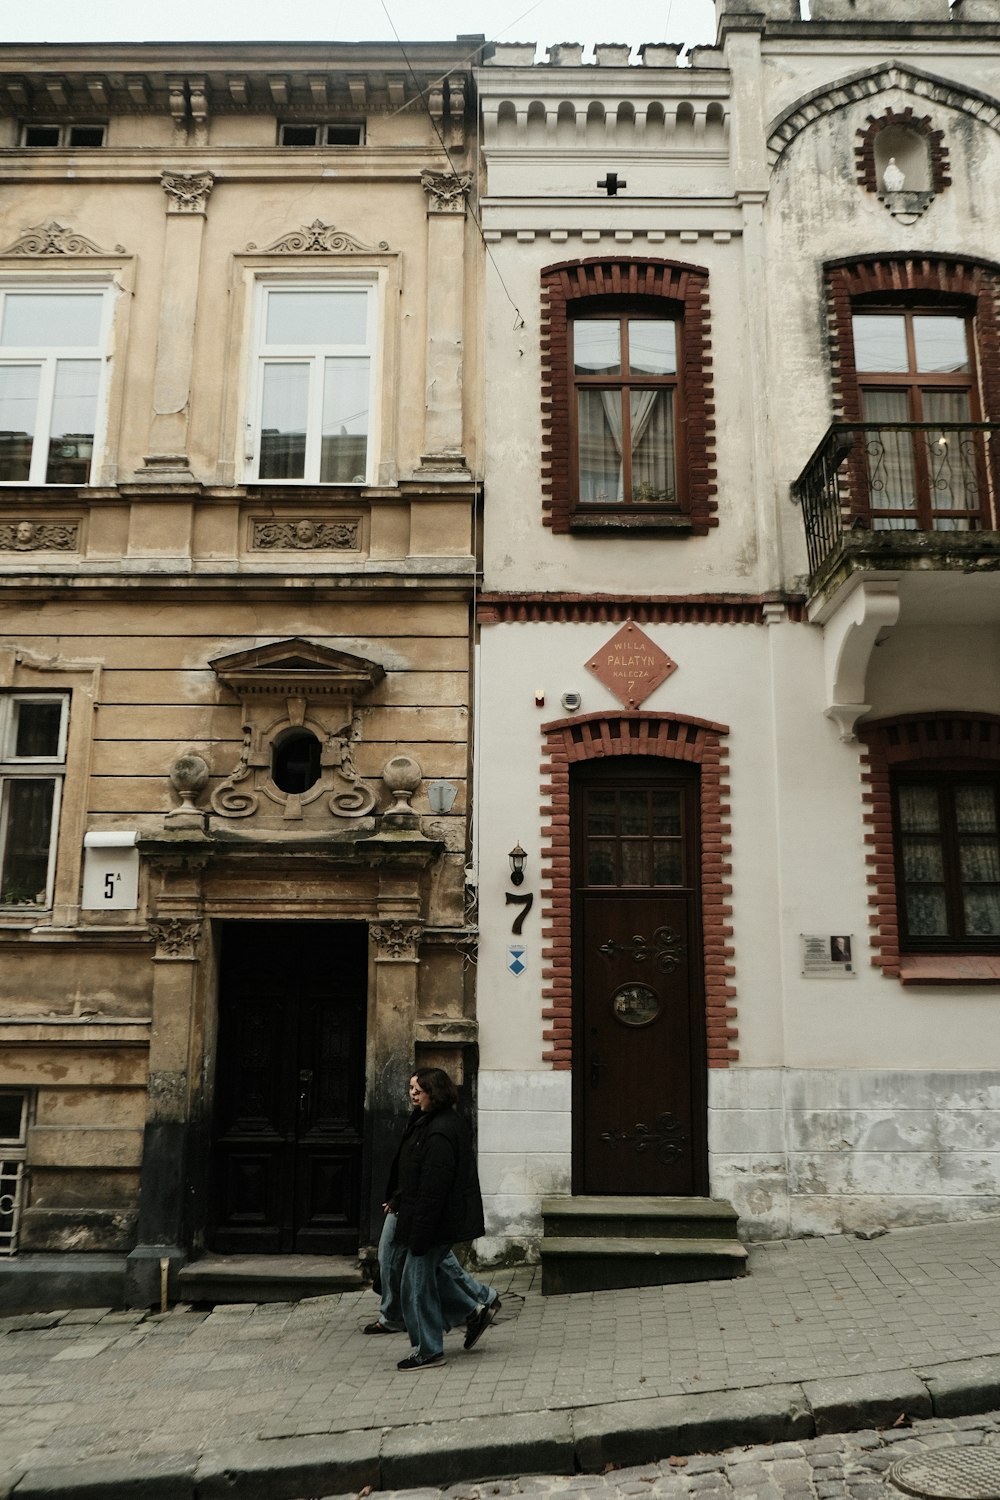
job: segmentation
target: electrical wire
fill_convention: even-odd
[[[379,0],[394,35],[402,57],[418,95],[423,103],[435,134],[453,175],[457,181],[461,182],[461,176],[436,119],[430,109],[425,90],[421,89],[417,76],[386,4],[386,0]],[[462,188],[463,197],[478,232],[486,254],[497,276],[505,295],[515,313],[514,332],[524,327],[524,319],[504,280],[483,230],[480,218],[470,196],[471,184],[465,184]]]

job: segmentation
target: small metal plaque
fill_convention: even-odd
[[[634,1027],[649,1025],[660,1014],[661,1004],[659,997],[654,990],[644,984],[630,983],[619,988],[612,994],[612,1009],[616,1018],[625,1024]]]
[[[637,708],[651,693],[677,669],[677,664],[632,621],[628,620],[597,654],[586,663],[587,667],[626,708]]]
[[[1000,1445],[989,1444],[981,1446],[948,1448],[900,1460],[888,1471],[892,1484],[907,1494],[920,1497],[924,1500],[996,1500],[1000,1493]]]

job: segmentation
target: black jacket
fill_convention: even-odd
[[[465,1122],[452,1106],[426,1114],[416,1113],[409,1122],[390,1176],[390,1186],[395,1188],[386,1200],[395,1203],[397,1215],[395,1239],[415,1254],[422,1254],[436,1246],[475,1239],[484,1233],[483,1205],[470,1133]]]

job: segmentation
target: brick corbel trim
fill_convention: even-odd
[[[684,423],[687,480],[685,506],[693,534],[703,535],[718,523],[715,476],[714,419],[708,302],[708,271],[703,267],[665,260],[598,257],[546,266],[541,272],[542,460],[543,523],[559,533],[570,531],[574,504],[570,481],[570,384],[568,366],[568,311],[570,303],[587,298],[612,296],[674,303],[683,318],[682,406],[677,418]]]
[[[936,194],[951,185],[949,158],[943,131],[934,128],[931,116],[915,117],[912,106],[908,106],[901,112],[888,107],[881,116],[867,116],[867,128],[857,130],[860,143],[855,149],[857,182],[869,192],[878,193],[881,189],[878,181],[874,147],[877,136],[890,125],[897,125],[925,138],[928,146],[932,189]]]
[[[703,623],[716,624],[764,624],[768,618],[768,610],[776,606],[784,609],[790,622],[801,623],[806,619],[804,596],[789,594],[742,596],[723,595],[627,596],[561,592],[539,593],[515,593],[485,592],[477,598],[476,618],[479,624],[517,623],[616,623],[631,619],[643,624]]]
[[[722,742],[728,726],[694,718],[641,712],[617,715],[591,714],[543,725],[542,795],[543,838],[542,860],[543,978],[544,1059],[556,1070],[569,1070],[572,1062],[570,807],[569,770],[573,763],[612,756],[656,756],[700,765],[701,878],[707,1049],[709,1067],[724,1068],[738,1060],[732,930],[728,750]]]
[[[866,855],[869,915],[873,953],[871,963],[889,977],[900,977],[901,963],[893,838],[890,772],[896,766],[950,761],[957,764],[1000,764],[1000,716],[965,713],[900,716],[859,726],[858,737],[867,749],[861,758],[866,845],[870,852]]]
[[[913,300],[915,296],[947,303],[973,313],[983,421],[1000,422],[1000,266],[978,259],[954,259],[921,252],[843,259],[826,264],[829,326],[831,334],[834,406],[838,421],[861,422],[861,401],[853,347],[852,312],[861,305]],[[865,507],[868,485],[865,454],[860,451],[847,460],[851,470],[850,493]],[[995,495],[1000,478],[1000,461],[991,444],[992,490]],[[853,514],[864,519],[868,509],[855,509]]]

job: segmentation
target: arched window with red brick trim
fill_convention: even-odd
[[[614,257],[562,263],[543,269],[541,314],[544,520],[555,532],[626,532],[638,529],[678,534],[704,534],[715,524],[714,441],[707,270],[686,263]]]

